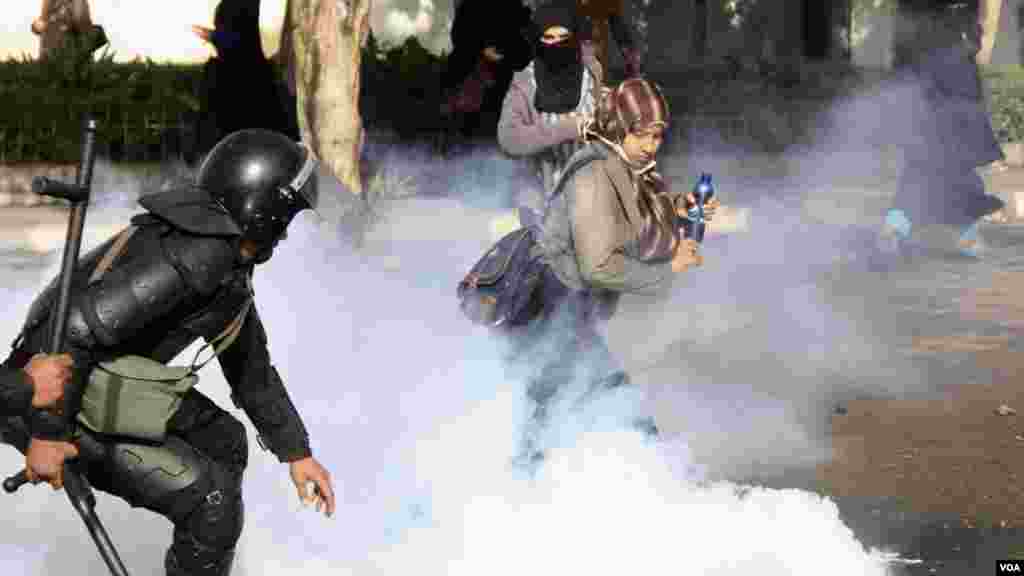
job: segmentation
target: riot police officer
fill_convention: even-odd
[[[251,281],[254,265],[267,261],[297,212],[317,208],[317,161],[309,149],[281,134],[262,130],[243,130],[227,136],[212,149],[199,168],[195,185],[142,197],[139,204],[147,211],[132,218],[131,235],[119,235],[82,257],[76,270],[68,329],[68,348],[75,362],[74,380],[61,411],[32,410],[26,418],[15,418],[7,426],[20,426],[32,437],[26,454],[28,476],[60,487],[63,461],[77,454],[73,440],[78,433],[94,434],[108,450],[103,459],[83,462],[85,475],[94,487],[166,517],[174,524],[173,540],[165,558],[167,576],[228,576],[243,523],[242,478],[249,457],[244,425],[194,388],[186,390],[166,424],[166,436],[155,442],[96,433],[81,426],[82,406],[100,366],[122,357],[145,358],[166,365],[200,337],[211,343],[230,329],[232,341],[216,351],[234,403],[244,410],[258,431],[260,444],[287,465],[300,496],[330,516],[335,508],[330,475],[313,456],[306,428],[269,356],[265,331],[253,300]],[[55,308],[56,281],[37,298],[6,366],[17,370],[45,345],[47,321]],[[312,497],[306,493],[308,483],[316,485]]]

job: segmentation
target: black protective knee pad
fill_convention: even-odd
[[[196,488],[210,466],[209,461],[182,439],[171,436],[162,444],[120,443],[108,445],[108,461],[90,463],[88,476],[94,487],[121,497],[134,507],[142,507],[173,518],[181,500],[180,495],[188,493]]]
[[[172,546],[168,552],[168,566],[172,566],[189,576],[222,576],[228,573],[236,544],[242,532],[244,517],[244,509],[241,492],[241,475],[233,473],[221,466],[215,464],[208,467],[206,475],[186,495],[192,498],[193,508],[187,516],[176,520]]]
[[[190,534],[202,545],[223,550],[234,548],[242,532],[244,510],[241,491],[241,477],[218,466],[211,466],[211,477],[202,490],[198,492],[198,504],[184,522],[178,523],[177,527]]]

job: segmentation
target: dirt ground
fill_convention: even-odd
[[[939,334],[923,336],[913,342],[914,350],[924,355],[969,351],[984,375],[991,371],[991,378],[947,387],[934,397],[926,400],[913,399],[859,400],[846,404],[846,413],[833,415],[832,421],[834,459],[816,470],[821,489],[838,497],[873,498],[895,498],[908,512],[949,515],[960,518],[963,526],[1024,527],[1024,499],[1021,494],[1024,477],[1024,356],[1011,348],[1024,334],[1024,272],[1000,272],[983,288],[964,291],[960,301],[962,318],[992,321],[1006,329],[1007,336],[977,336],[969,334]]]

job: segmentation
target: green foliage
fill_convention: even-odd
[[[1011,67],[991,67],[983,70],[983,78],[990,97],[991,116],[993,128],[1000,142],[1015,142],[1024,140],[1024,67],[1018,66]]]
[[[197,86],[198,66],[158,65],[150,61],[115,64],[112,52],[106,48],[95,56],[74,42],[68,42],[48,58],[36,60],[25,57],[0,62],[0,149],[6,161],[28,160],[58,162],[77,161],[82,117],[90,113],[100,121],[99,140],[106,142],[127,140],[136,143],[158,142],[160,128],[198,106],[193,87]]]
[[[150,61],[114,62],[113,53],[106,49],[94,57],[70,42],[61,51],[44,60],[25,58],[0,61],[0,161],[35,161],[76,162],[79,154],[80,120],[87,111],[100,120],[101,142],[139,145],[158,144],[161,131],[171,125],[190,121],[190,116],[200,109],[201,65],[159,64]],[[398,45],[382,45],[371,35],[364,49],[361,102],[364,124],[368,127],[404,133],[413,133],[436,126],[439,97],[439,80],[446,58],[432,54],[413,38]],[[278,78],[284,79],[283,71],[278,70]]]
[[[171,124],[187,121],[199,108],[201,65],[157,64],[149,60],[115,64],[112,53],[106,49],[94,57],[70,43],[57,55],[42,61],[25,58],[0,62],[0,161],[77,161],[80,131],[79,118],[88,111],[100,119],[102,141],[138,144],[157,144],[161,130]],[[398,45],[382,44],[371,34],[363,51],[361,109],[365,127],[416,139],[439,128],[440,80],[447,56],[430,53],[413,37]],[[707,114],[736,115],[749,102],[774,102],[777,98],[761,78],[703,69],[679,72],[664,86],[673,96],[673,109]],[[990,99],[993,126],[1001,142],[1024,141],[1024,67],[985,68],[983,76]],[[833,89],[813,91],[824,100],[851,89],[850,82],[831,79],[819,83]]]
[[[413,135],[434,130],[438,127],[441,90],[439,81],[445,65],[446,57],[436,55],[425,49],[414,36],[399,45],[379,44],[371,34],[364,50],[362,64],[362,93],[360,99],[360,108],[366,125],[404,135]]]

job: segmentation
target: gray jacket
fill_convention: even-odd
[[[518,157],[529,157],[536,176],[537,184],[522,191],[519,202],[539,212],[546,196],[552,189],[567,161],[583,145],[577,138],[576,121],[566,115],[555,116],[541,113],[533,106],[536,87],[533,62],[525,68],[515,74],[503,104],[497,132],[499,146],[507,154]],[[584,44],[582,54],[585,71],[581,99],[576,111],[586,116],[592,116],[603,80],[603,72],[591,46]]]
[[[542,232],[538,247],[539,255],[551,268],[560,281],[573,290],[592,292],[612,301],[622,293],[653,294],[662,292],[668,288],[674,275],[670,262],[646,262],[631,257],[629,246],[638,238],[639,230],[633,226],[642,220],[637,207],[637,193],[627,167],[617,155],[602,144],[589,144],[587,152],[596,152],[599,158],[585,164],[566,178],[561,194],[554,197],[541,226]]]

